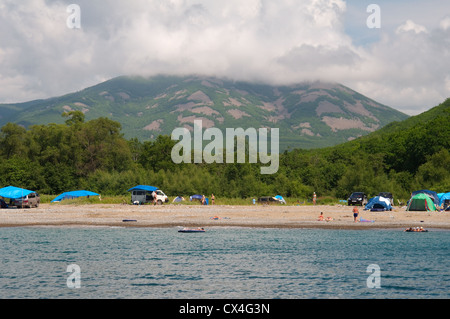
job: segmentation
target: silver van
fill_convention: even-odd
[[[38,193],[33,192],[25,196],[13,200],[13,205],[19,207],[23,208],[24,207],[30,208],[33,207],[38,207],[40,203],[40,197]]]

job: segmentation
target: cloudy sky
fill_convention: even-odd
[[[450,95],[450,0],[369,0],[130,0],[71,0],[67,1],[33,0],[0,0],[0,103],[10,103],[61,95],[82,89],[119,75],[190,74],[203,74],[239,80],[258,81],[273,84],[287,84],[309,80],[335,81],[343,84],[373,99],[411,115],[420,113],[440,103]],[[73,19],[75,12],[67,9],[72,3],[80,7],[80,20]],[[378,21],[375,11],[367,11],[370,4],[376,4],[380,10]],[[367,20],[373,24],[379,23],[380,28],[369,28]],[[80,28],[76,28],[76,21],[80,21]]]

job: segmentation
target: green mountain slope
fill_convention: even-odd
[[[330,147],[314,150],[295,150],[287,154],[284,162],[287,169],[287,175],[294,179],[301,180],[303,184],[311,186],[322,194],[330,194],[342,198],[354,191],[363,191],[373,196],[382,191],[388,191],[401,198],[406,199],[412,191],[420,189],[429,189],[438,192],[449,192],[450,185],[450,98],[445,102],[423,113],[400,122],[394,122],[379,130],[358,139]]]
[[[340,84],[314,82],[287,86],[272,86],[254,83],[236,82],[216,78],[193,76],[178,77],[174,76],[157,76],[146,79],[139,77],[119,77],[99,84],[81,91],[49,99],[17,104],[0,104],[0,127],[10,121],[27,127],[34,124],[63,123],[62,112],[76,110],[82,111],[88,120],[100,117],[106,117],[121,123],[124,135],[127,139],[136,137],[141,140],[151,140],[162,134],[170,135],[175,127],[185,127],[192,130],[194,119],[203,120],[203,127],[234,128],[265,127],[280,128],[280,149],[295,148],[317,148],[335,145],[367,134],[383,127],[393,121],[403,121],[407,115],[374,101]]]

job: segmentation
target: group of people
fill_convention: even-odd
[[[214,205],[215,201],[215,197],[214,194],[211,194],[211,198],[210,205]],[[206,199],[205,195],[202,195],[201,203],[202,205],[206,205],[207,203],[206,204]]]
[[[318,221],[331,221],[334,220],[330,217],[324,217],[323,212],[321,212],[318,218]],[[357,218],[359,215],[359,211],[357,207],[355,206],[352,211],[353,213],[354,222],[356,222],[358,221]]]
[[[331,221],[334,220],[330,217],[328,217],[324,218],[323,213],[324,212],[321,212],[318,218],[318,221],[325,221],[329,222],[327,221]]]

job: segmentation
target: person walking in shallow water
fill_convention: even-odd
[[[357,222],[357,218],[359,214],[359,211],[357,207],[355,207],[357,206],[353,207],[353,212],[354,222]]]

